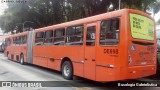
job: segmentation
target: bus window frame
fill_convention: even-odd
[[[65,40],[66,36],[66,27],[60,27],[62,28],[57,28],[53,30],[53,38],[52,45],[55,46],[65,46],[66,44]],[[55,38],[58,38],[54,36],[57,36],[55,34],[56,30],[61,30],[64,29],[64,32],[63,41],[59,41],[63,43],[64,44],[57,44],[59,45],[54,44],[55,42]]]
[[[154,41],[156,33],[155,32],[156,28],[154,26],[154,38],[153,36],[154,39],[153,40],[149,40],[145,39],[135,38],[132,36],[131,29],[130,16],[130,14],[135,14],[143,16],[153,21],[155,25],[155,23],[154,20],[151,18],[147,16],[140,14],[132,12],[130,12],[128,13],[129,25],[130,31],[130,35],[133,39],[142,40],[149,41],[150,42]]]
[[[44,44],[44,36],[45,32],[43,31],[37,31],[39,32],[35,32],[35,41],[34,42],[36,46],[43,46]],[[43,32],[42,38],[37,38],[37,33],[42,33]],[[43,39],[42,43],[40,43],[38,42],[37,44],[36,40],[39,39]]]
[[[22,39],[20,45],[22,46],[26,46],[27,44],[27,34],[22,35],[20,36]]]
[[[19,36],[16,36],[16,46],[20,46],[19,45],[20,40],[19,42]]]
[[[83,24],[79,24],[66,27],[65,34],[65,45],[68,46],[83,46],[84,44],[84,37],[85,27],[84,22]],[[82,34],[81,37],[82,36],[81,40],[82,38],[82,45],[68,45],[66,41],[67,37],[68,37],[67,32],[67,28],[74,27],[79,27],[77,26],[83,27],[83,30],[81,34]],[[72,37],[75,36],[79,36],[81,35],[71,35]]]
[[[118,46],[120,44],[121,40],[120,38],[121,34],[121,27],[122,23],[121,25],[122,20],[122,16],[117,16],[115,17],[108,18],[101,20],[100,19],[99,28],[100,26],[99,30],[99,34],[97,35],[99,35],[99,39],[98,44],[99,46],[104,47],[108,46],[109,47],[114,46]],[[101,29],[101,25],[102,21],[104,21],[112,19],[117,19],[115,18],[119,19],[119,37],[118,38],[119,42],[117,44],[111,45],[101,45],[100,43],[100,39]]]
[[[13,43],[11,43],[11,38],[6,38],[5,41],[5,45],[7,46],[9,46]]]
[[[24,35],[17,36],[19,37],[19,46],[23,46],[22,43],[22,39],[23,41],[22,36]]]
[[[85,39],[86,37],[85,44],[85,46],[88,47],[95,47],[97,42],[97,37],[99,37],[95,35],[97,35],[97,25],[96,24],[92,24],[94,25],[86,26],[86,32]],[[94,27],[95,29],[95,34],[94,45],[88,45],[86,44],[87,42],[87,36],[88,32],[87,34],[88,30],[89,27]]]
[[[44,35],[43,39],[44,37],[43,44],[45,46],[53,46],[54,44],[53,45],[54,37],[54,31],[55,30],[52,29],[44,31]],[[48,31],[52,31],[52,37],[46,38],[46,32]],[[44,41],[48,39],[49,39],[53,40],[49,43],[47,43]]]
[[[13,36],[15,37],[11,37],[13,38],[13,42],[14,46],[17,46],[17,36]]]

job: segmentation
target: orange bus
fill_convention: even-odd
[[[152,75],[156,73],[156,54],[157,46],[156,42],[155,25],[154,20],[147,14],[143,12],[137,10],[127,9],[123,9],[121,10],[115,11],[102,14],[82,19],[68,22],[56,25],[46,27],[37,29],[33,31],[29,31],[27,34],[28,37],[27,42],[27,48],[25,52],[27,52],[27,56],[23,54],[23,47],[19,48],[21,46],[13,46],[11,43],[11,48],[5,51],[12,55],[16,51],[20,58],[21,53],[26,57],[26,61],[24,58],[23,62],[29,63],[56,70],[61,71],[62,75],[65,79],[72,79],[73,75],[86,78],[91,80],[98,81],[113,81],[129,79],[134,79],[148,76]],[[13,37],[22,35],[18,34]]]
[[[26,62],[27,58],[26,60],[27,56],[27,49],[26,51],[27,47],[27,40],[28,32],[22,32],[24,33],[20,33],[8,36],[7,38],[6,36],[5,42],[5,46],[6,44],[5,49],[5,54],[8,58],[8,59],[20,62],[21,64],[25,64],[23,63]]]

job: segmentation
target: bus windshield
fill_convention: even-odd
[[[147,40],[154,40],[154,21],[144,16],[136,14],[130,13],[130,20],[131,34],[133,38]]]

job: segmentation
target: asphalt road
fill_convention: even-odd
[[[158,87],[114,87],[112,86],[116,86],[118,82],[100,83],[80,78],[75,77],[73,81],[68,81],[62,78],[61,73],[56,71],[41,67],[27,64],[28,65],[22,65],[16,62],[10,61],[12,60],[7,60],[7,59],[1,52],[0,55],[0,83],[2,83],[2,81],[8,82],[12,81],[16,82],[17,81],[23,83],[27,82],[28,81],[40,82],[54,86],[52,87],[46,87],[48,86],[42,87],[29,87],[31,88],[25,87],[0,87],[0,90],[118,90],[122,88],[122,89],[133,90],[137,89],[135,90],[160,90],[160,88]],[[158,80],[153,80],[149,78],[140,78],[142,79],[132,80],[122,81],[122,83],[126,83],[137,82],[142,81],[146,83],[151,81],[153,82]],[[159,80],[158,82],[160,82]]]

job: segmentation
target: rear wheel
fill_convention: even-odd
[[[66,79],[68,80],[72,80],[73,78],[73,67],[70,61],[65,61],[62,65],[62,76]]]
[[[24,55],[22,53],[20,56],[20,62],[19,60],[20,64],[22,64],[23,66],[24,62]]]

